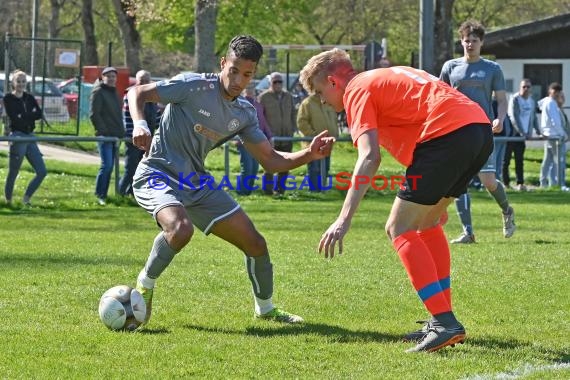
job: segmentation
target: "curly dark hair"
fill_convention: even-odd
[[[228,50],[225,57],[229,57],[232,51],[237,58],[245,59],[253,61],[259,63],[260,59],[263,54],[263,48],[261,44],[253,37],[249,35],[238,35],[233,38],[230,42],[228,46]]]
[[[467,37],[472,34],[479,38],[481,40],[483,40],[485,35],[485,29],[483,25],[477,21],[473,20],[468,20],[461,24],[458,31],[460,38]]]

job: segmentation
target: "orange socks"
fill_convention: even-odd
[[[419,234],[415,231],[409,231],[394,239],[393,245],[399,255],[400,259],[406,270],[409,278],[418,295],[429,312],[434,315],[451,311],[451,307],[444,292],[438,274],[438,270],[432,254],[432,248],[427,245]],[[430,237],[431,229],[423,232],[424,236],[426,231]],[[447,271],[447,282],[449,279],[449,268]],[[445,289],[449,290],[449,284]],[[438,242],[439,239],[432,240]]]
[[[451,297],[450,278],[451,258],[449,244],[441,225],[436,225],[438,226],[418,232],[418,234],[431,253],[433,260],[435,264],[439,281],[450,307],[452,307]]]

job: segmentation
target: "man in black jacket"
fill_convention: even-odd
[[[102,71],[100,80],[95,83],[90,98],[90,119],[95,129],[96,136],[113,137],[123,138],[125,132],[122,120],[121,101],[116,90],[117,74],[117,70],[113,67],[106,67]],[[100,205],[105,205],[115,157],[118,148],[114,142],[97,142],[99,152],[101,159],[101,165],[96,180],[95,194]]]

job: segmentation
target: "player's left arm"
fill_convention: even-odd
[[[330,155],[334,141],[334,137],[329,137],[327,131],[325,131],[314,137],[309,147],[296,152],[286,152],[276,151],[266,139],[258,143],[252,143],[245,141],[244,146],[265,169],[270,172],[283,172],[298,167],[311,161],[321,159]]]
[[[503,123],[505,118],[507,114],[508,105],[507,98],[505,89],[499,91],[495,91],[495,97],[497,101],[497,116],[495,120],[493,120],[493,133],[500,133],[503,128]]]

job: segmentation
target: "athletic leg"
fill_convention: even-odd
[[[211,230],[213,234],[232,244],[245,253],[245,263],[248,276],[252,285],[255,307],[255,316],[271,318],[281,322],[292,323],[298,323],[303,322],[302,318],[292,314],[283,311],[275,307],[272,300],[273,292],[273,269],[265,239],[255,228],[252,222],[243,210],[240,209],[226,218],[215,223]]]
[[[502,210],[503,228],[503,234],[505,238],[511,238],[516,229],[514,215],[514,209],[510,205],[503,184],[499,181],[497,181],[495,176],[491,172],[482,173],[480,175],[482,182]]]
[[[437,268],[432,253],[417,231],[427,230],[438,225],[439,219],[446,209],[448,204],[453,200],[445,198],[433,206],[417,204],[396,198],[386,226],[386,231],[398,253],[412,283],[427,310],[433,315],[450,312],[451,308],[440,284]],[[442,272],[447,271],[442,268]]]
[[[481,172],[479,175],[483,184],[488,191],[493,197],[503,212],[507,212],[509,208],[509,202],[505,190],[505,188],[501,182],[497,180],[494,173],[488,172]]]
[[[147,308],[145,322],[146,324],[151,317],[153,292],[156,281],[173,260],[175,255],[189,242],[193,234],[194,229],[185,209],[182,205],[163,207],[156,215],[157,223],[161,226],[162,230],[155,239],[145,266],[138,275],[137,282],[137,289],[143,295]]]
[[[20,143],[12,142],[10,146],[9,155],[9,163],[8,174],[6,179],[5,188],[5,198],[7,203],[11,202],[13,194],[14,185],[26,153],[28,143]]]
[[[425,230],[429,227],[434,228],[447,206],[452,200],[444,197],[436,206],[421,205],[396,198],[386,227],[386,231],[391,239],[394,246],[413,286],[424,305],[431,315],[430,326],[421,342],[416,347],[412,348],[407,352],[433,351],[449,345],[461,342],[465,339],[465,331],[462,325],[458,322],[446,297],[438,276],[438,271],[429,247],[425,244],[417,230]]]
[[[455,204],[456,210],[463,228],[463,232],[458,238],[451,241],[452,244],[461,243],[475,243],[471,214],[471,199],[469,193],[466,192],[455,199]]]
[[[26,156],[31,165],[35,172],[35,176],[30,182],[25,192],[24,197],[24,203],[29,203],[29,200],[39,187],[46,176],[47,172],[45,164],[41,153],[36,143],[29,143],[27,147]]]

